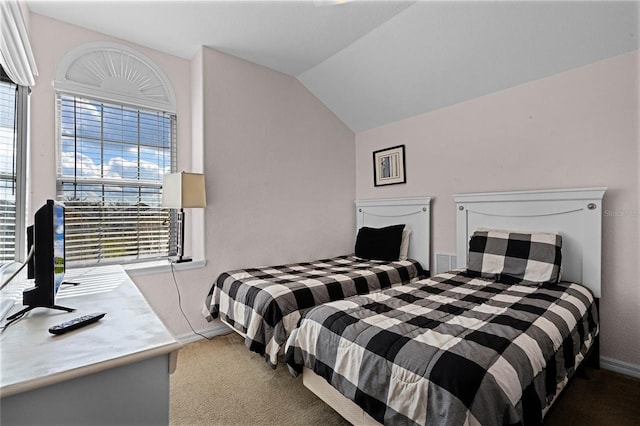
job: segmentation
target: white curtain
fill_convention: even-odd
[[[35,78],[38,74],[36,65],[29,41],[27,28],[21,8],[17,1],[13,0],[0,0],[0,64],[6,73],[13,82],[19,85],[31,87],[35,85]]]

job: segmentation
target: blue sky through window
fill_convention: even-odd
[[[62,178],[73,178],[80,183],[84,180],[107,180],[111,184],[120,180],[125,184],[131,185],[140,182],[146,184],[161,184],[163,175],[171,172],[171,145],[175,122],[171,115],[161,112],[140,110],[136,108],[65,96],[61,96],[61,147],[59,172]],[[155,204],[159,203],[159,192],[155,190],[153,195],[140,191],[136,194],[126,190],[119,191],[112,185],[106,193],[103,188],[88,183],[82,186],[82,197],[86,199],[104,198],[108,191],[111,201],[136,203],[140,201]]]
[[[92,264],[96,262],[137,260],[168,255],[170,250],[170,236],[175,225],[168,210],[161,208],[163,175],[173,172],[175,157],[176,118],[173,114],[61,94],[58,98],[59,139],[57,197],[66,207],[66,242],[67,260],[74,264]]]
[[[15,138],[15,113],[16,91],[16,84],[5,82],[1,82],[0,85],[0,200],[12,203],[15,203],[15,148],[14,144]]]

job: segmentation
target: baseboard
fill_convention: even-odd
[[[637,378],[640,378],[640,365],[638,365],[618,360],[606,357],[600,357],[600,368],[608,370],[618,373]]]
[[[224,324],[220,322],[216,322],[216,324],[209,328],[205,331],[198,331],[199,335],[193,332],[186,333],[176,337],[182,344],[186,344],[195,342],[201,340],[205,338],[209,339],[214,337],[231,333],[232,331],[229,327]]]

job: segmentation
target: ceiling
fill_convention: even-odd
[[[341,2],[336,0],[282,1],[201,1],[28,0],[31,11],[190,60],[203,45],[294,76],[356,133],[425,112],[431,111],[624,53],[639,49],[639,1],[579,1],[473,1],[365,1]]]

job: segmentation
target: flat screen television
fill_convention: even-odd
[[[63,310],[71,312],[73,309],[56,305],[56,296],[64,278],[65,270],[65,232],[64,205],[53,200],[47,200],[46,204],[37,210],[34,216],[34,224],[27,230],[28,238],[28,244],[33,244],[34,252],[28,266],[28,276],[32,275],[35,280],[35,286],[23,291],[23,301],[24,309],[8,318],[9,320],[19,317],[33,308],[40,307]]]

